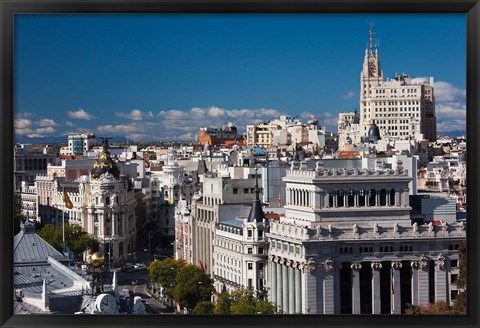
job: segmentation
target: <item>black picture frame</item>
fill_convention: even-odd
[[[479,38],[480,5],[478,0],[395,0],[391,1],[377,0],[276,0],[236,0],[232,1],[222,0],[129,0],[121,1],[95,0],[73,1],[47,0],[30,1],[20,0],[0,0],[1,64],[0,71],[1,91],[0,194],[0,248],[0,280],[2,284],[0,290],[0,327],[91,327],[160,326],[164,327],[193,326],[333,326],[376,326],[475,327],[479,326],[479,296],[478,274],[479,260],[477,250],[480,249],[478,223],[475,216],[478,212],[479,179],[478,174],[479,161],[478,144],[480,127],[478,118],[480,89],[479,76],[480,43]],[[329,315],[245,316],[240,317],[226,316],[133,316],[13,315],[13,202],[13,156],[14,142],[13,113],[13,51],[14,47],[13,24],[14,15],[21,13],[54,13],[58,14],[79,13],[305,13],[406,13],[464,13],[467,18],[467,136],[469,143],[467,168],[468,172],[468,199],[470,217],[468,231],[468,314],[464,316],[436,316]]]

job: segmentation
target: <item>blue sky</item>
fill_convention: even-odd
[[[386,78],[398,73],[406,73],[419,78],[434,76],[438,132],[465,130],[466,46],[466,19],[464,14],[392,15],[325,15],[320,14],[296,15],[263,14],[233,15],[189,15],[171,14],[128,15],[15,15],[14,81],[15,123],[17,136],[37,139],[77,132],[93,132],[100,136],[125,137],[138,141],[193,140],[199,128],[218,126],[233,122],[243,131],[246,124],[273,119],[283,114],[305,118],[313,114],[330,131],[335,131],[338,113],[359,108],[359,80],[365,50],[369,40],[369,21],[374,21],[376,37],[379,41],[380,62]]]

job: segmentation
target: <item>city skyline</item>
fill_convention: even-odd
[[[15,19],[15,68],[14,90],[16,136],[28,141],[77,132],[89,132],[116,137],[127,137],[136,141],[193,140],[200,127],[220,127],[232,121],[243,133],[247,124],[276,118],[281,115],[296,116],[304,121],[313,114],[328,131],[336,132],[338,113],[359,109],[359,84],[364,52],[368,45],[369,22],[374,21],[376,38],[379,42],[380,64],[386,78],[405,73],[420,79],[434,77],[438,134],[465,130],[466,107],[465,102],[466,51],[465,15],[204,15],[170,15],[18,15]]]

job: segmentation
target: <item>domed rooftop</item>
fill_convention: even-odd
[[[99,155],[96,163],[94,163],[93,168],[91,174],[92,179],[99,179],[102,174],[109,173],[113,175],[115,179],[118,179],[120,172],[117,166],[111,157],[108,151],[108,138],[103,138],[102,142],[103,148],[102,152]]]
[[[370,142],[375,142],[381,139],[380,136],[380,132],[378,126],[376,125],[374,119],[368,131],[368,135],[367,135]]]

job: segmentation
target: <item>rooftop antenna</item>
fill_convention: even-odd
[[[372,21],[370,21],[370,36],[369,43],[370,41],[369,46],[370,52],[374,51],[373,50],[373,27],[374,25]]]

